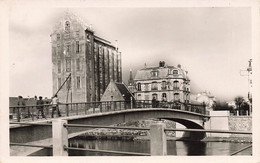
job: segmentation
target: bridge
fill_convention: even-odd
[[[176,103],[170,103],[164,102],[159,103],[155,106],[152,105],[151,101],[111,101],[107,102],[76,103],[66,103],[58,105],[62,116],[60,117],[51,118],[51,105],[43,105],[47,119],[37,119],[37,106],[10,107],[10,113],[12,113],[10,128],[10,143],[23,143],[36,144],[41,142],[41,144],[50,145],[52,136],[52,129],[51,122],[55,119],[59,119],[66,120],[68,124],[97,125],[112,125],[130,121],[134,121],[150,119],[165,119],[177,122],[189,129],[204,129],[204,123],[209,117],[208,113],[203,105],[196,105]],[[199,140],[205,138],[205,132],[201,131],[202,132],[186,132],[184,136],[194,140],[194,139]],[[90,128],[69,128],[68,131],[69,137],[73,137],[83,133]],[[11,147],[11,152],[15,153],[15,149]],[[21,124],[26,123],[26,126]],[[14,124],[15,122],[19,124]]]

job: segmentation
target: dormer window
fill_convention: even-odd
[[[152,77],[158,77],[158,71],[152,71],[151,74]]]
[[[65,31],[69,32],[70,30],[70,23],[71,22],[67,21],[65,23]]]
[[[177,75],[178,74],[178,70],[173,70],[173,75]]]
[[[137,90],[140,91],[141,91],[141,83],[138,83],[137,86]]]

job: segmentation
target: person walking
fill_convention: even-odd
[[[44,101],[42,100],[42,96],[39,96],[39,100],[37,100],[36,105],[37,103],[37,108],[38,112],[37,115],[37,119],[39,119],[39,113],[41,113],[42,118],[46,118],[45,119],[47,118],[45,117],[43,109],[44,109]]]
[[[52,119],[54,115],[54,111],[56,111],[57,109],[58,116],[61,117],[61,114],[60,113],[58,103],[59,105],[59,100],[57,94],[53,96],[55,97],[52,98],[52,103],[51,101],[52,107],[52,117],[51,115]]]

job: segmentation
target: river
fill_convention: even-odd
[[[167,155],[188,156],[193,156],[200,155],[198,156],[210,155],[208,156],[218,155],[227,156],[236,151],[250,145],[249,143],[243,143],[221,142],[205,142],[171,141],[167,141]],[[140,153],[150,153],[150,141],[144,141],[122,140],[91,140],[73,139],[69,140],[69,146],[74,147],[92,149],[106,150],[117,151],[133,152]],[[69,150],[69,155],[72,156],[122,156],[122,155],[106,153],[92,152],[81,151],[75,150]],[[252,149],[250,148],[236,155],[251,155]]]

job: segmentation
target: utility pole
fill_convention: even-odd
[[[248,68],[245,70],[240,70],[240,75],[243,76],[247,76],[248,78],[248,92],[249,108],[249,115],[251,115],[252,111],[252,59],[251,59],[247,62],[249,62]],[[247,72],[247,74],[242,74],[242,72]]]

